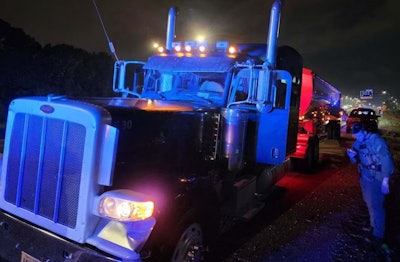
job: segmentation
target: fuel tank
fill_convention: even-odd
[[[234,109],[225,109],[225,108],[221,110],[222,121],[223,139],[222,146],[223,144],[222,152],[224,156],[228,161],[228,170],[231,171],[239,170],[243,165],[243,156],[244,152],[246,135],[248,120],[248,112],[244,110]]]
[[[334,114],[337,118],[339,116],[341,92],[334,87],[323,79],[310,69],[303,68],[302,77],[302,84],[300,101],[299,116],[309,116],[312,111],[317,111],[324,107],[328,107]]]

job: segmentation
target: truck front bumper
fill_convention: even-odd
[[[0,211],[0,260],[2,261],[6,260],[11,262],[16,261],[34,262],[43,261],[74,261],[78,262],[85,261],[89,262],[112,261],[121,261],[117,259],[83,245],[78,244],[67,240],[38,228],[28,223],[15,218],[1,210]]]

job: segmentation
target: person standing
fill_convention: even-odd
[[[393,174],[395,170],[393,159],[386,141],[377,133],[370,132],[360,123],[355,123],[352,128],[352,133],[355,138],[356,139],[351,148],[347,149],[347,154],[351,162],[358,164],[358,168],[360,175],[360,182],[363,198],[368,208],[370,220],[370,224],[372,231],[372,242],[379,246],[382,244],[385,236],[385,228],[386,212],[384,205],[385,196],[389,193],[389,179]]]

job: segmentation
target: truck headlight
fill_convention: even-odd
[[[154,207],[154,202],[149,200],[141,194],[128,190],[116,190],[106,192],[100,196],[100,200],[98,206],[98,211],[99,215],[113,219],[121,221],[133,221],[144,220],[151,217],[153,213]]]

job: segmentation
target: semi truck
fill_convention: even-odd
[[[10,261],[142,261],[146,260],[177,261],[201,261],[220,233],[238,219],[250,219],[263,205],[274,184],[286,173],[298,145],[299,116],[303,63],[302,57],[294,48],[277,44],[282,2],[277,0],[271,6],[267,44],[232,44],[226,41],[218,41],[215,45],[190,41],[183,42],[175,41],[176,7],[169,10],[165,47],[145,61],[117,60],[114,67],[113,89],[118,94],[114,97],[71,97],[51,94],[44,97],[23,97],[13,100],[9,106],[1,166],[0,189],[0,257]]]

